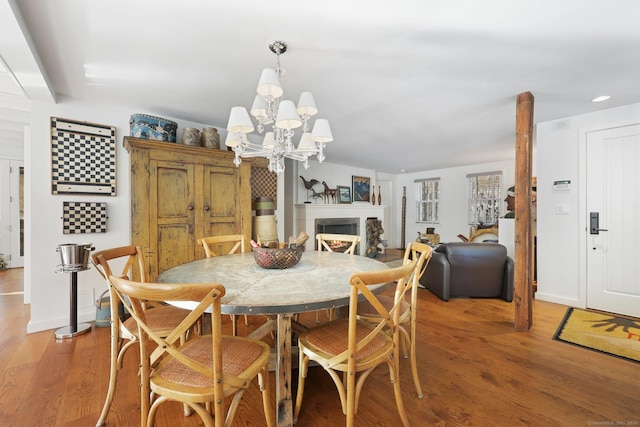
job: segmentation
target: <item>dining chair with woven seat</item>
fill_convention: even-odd
[[[311,329],[301,334],[298,339],[299,353],[299,368],[298,389],[293,420],[297,420],[301,411],[305,382],[310,361],[316,362],[328,372],[337,387],[347,427],[353,427],[360,396],[365,381],[375,368],[381,364],[386,363],[389,369],[390,379],[393,386],[396,404],[403,426],[408,426],[409,422],[404,409],[398,375],[398,357],[400,308],[407,282],[412,281],[417,259],[396,268],[354,273],[349,280],[350,287],[349,312],[348,318],[340,318]],[[396,281],[398,301],[390,310],[384,308],[370,287],[376,285],[382,285]],[[357,318],[358,298],[365,298],[379,312],[380,320],[376,325]]]
[[[222,255],[229,255],[237,253],[245,253],[248,246],[246,243],[247,238],[241,234],[234,235],[225,235],[204,237],[197,240],[197,244],[203,247],[206,257],[209,258]],[[237,335],[237,320],[236,315],[232,314],[230,316],[232,323],[232,332],[234,336]],[[248,318],[245,314],[244,319],[245,326],[248,326]]]
[[[333,252],[335,245],[333,247],[330,243],[339,244],[343,244],[340,246],[347,248],[343,252],[349,254],[355,254],[355,250],[361,239],[359,235],[319,233],[317,233],[316,236],[318,251],[322,251],[324,250]]]
[[[93,252],[91,256],[91,260],[97,270],[107,282],[110,298],[111,343],[110,348],[110,372],[108,389],[104,405],[96,425],[98,427],[104,426],[114,398],[116,386],[118,370],[122,368],[124,356],[128,349],[139,342],[137,325],[131,317],[121,322],[118,308],[120,300],[117,294],[109,283],[108,277],[114,275],[117,266],[122,266],[118,276],[128,278],[135,274],[140,277],[140,281],[148,281],[148,274],[143,251],[139,246],[129,245]],[[190,311],[167,305],[158,305],[154,307],[146,307],[146,316],[149,326],[159,335],[166,336],[187,317]]]
[[[158,407],[167,401],[177,401],[187,405],[198,414],[206,427],[216,427],[231,426],[244,392],[256,377],[261,393],[266,425],[270,427],[274,425],[270,396],[268,364],[271,348],[263,341],[241,337],[222,335],[221,300],[225,293],[224,287],[217,283],[176,284],[135,282],[122,278],[111,276],[110,281],[118,293],[130,301],[133,317],[137,323],[140,338],[141,376],[141,410],[144,426],[153,426]],[[151,328],[142,305],[147,300],[156,301],[191,301],[196,306],[183,321],[166,337],[162,337]],[[183,343],[180,339],[206,311],[211,313],[212,334],[195,336]],[[225,397],[233,395],[229,408],[225,408]],[[150,339],[156,343],[155,348],[149,345]]]
[[[325,251],[334,252],[334,248],[337,246],[345,249],[342,252],[346,254],[350,254],[355,255],[355,251],[361,239],[360,235],[337,234],[321,233],[316,234],[317,246],[317,251]],[[326,311],[328,319],[331,320],[334,318],[334,309],[327,309]],[[316,312],[316,323],[320,323],[319,312]]]
[[[247,246],[247,238],[241,234],[234,235],[225,235],[204,237],[197,239],[197,244],[203,247],[205,254],[207,258],[221,255],[239,253],[245,253]]]
[[[417,293],[419,281],[427,267],[432,254],[432,248],[428,245],[418,242],[411,242],[406,249],[404,255],[403,264],[407,264],[413,260],[417,260],[414,273],[410,282],[406,282],[407,289],[404,290],[404,294],[409,294],[409,297],[402,300],[400,305],[399,328],[404,351],[404,358],[410,358],[411,369],[414,383],[418,397],[423,399],[423,394],[419,379],[417,367],[416,344],[416,324],[418,295]],[[380,312],[368,301],[363,301],[358,304],[357,314],[359,319],[375,323],[379,321]],[[381,295],[378,299],[383,306],[388,310],[395,305],[398,294],[393,297],[388,295]],[[408,325],[408,329],[403,325]]]

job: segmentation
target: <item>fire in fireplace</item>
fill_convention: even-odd
[[[359,235],[359,218],[317,218],[315,221],[316,234],[324,233],[329,234],[338,234]],[[347,243],[335,241],[328,244],[334,252],[343,252],[350,246]],[[356,247],[355,253],[359,254],[358,247]]]

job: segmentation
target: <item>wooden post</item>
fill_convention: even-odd
[[[516,144],[515,187],[515,288],[514,296],[515,304],[515,331],[527,331],[531,328],[533,321],[532,309],[533,289],[533,263],[532,212],[532,190],[531,186],[532,176],[533,115],[534,107],[534,98],[530,91],[517,95],[516,116]]]

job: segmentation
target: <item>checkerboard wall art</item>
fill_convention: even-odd
[[[258,197],[264,197],[268,196],[273,197],[275,203],[277,206],[277,173],[268,171],[268,168],[252,166],[250,183],[252,192],[251,196],[253,201]]]
[[[107,203],[101,202],[63,202],[63,234],[105,233],[107,224]]]
[[[51,122],[52,178],[52,194],[99,194],[111,196],[116,196],[116,136],[115,127],[111,126],[87,123],[52,117]]]

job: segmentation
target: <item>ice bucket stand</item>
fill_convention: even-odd
[[[72,338],[79,335],[89,332],[91,329],[91,325],[86,323],[77,324],[77,275],[79,271],[84,271],[89,269],[89,267],[80,266],[74,267],[59,265],[56,269],[56,273],[70,273],[70,324],[55,331],[55,335],[56,339]]]

